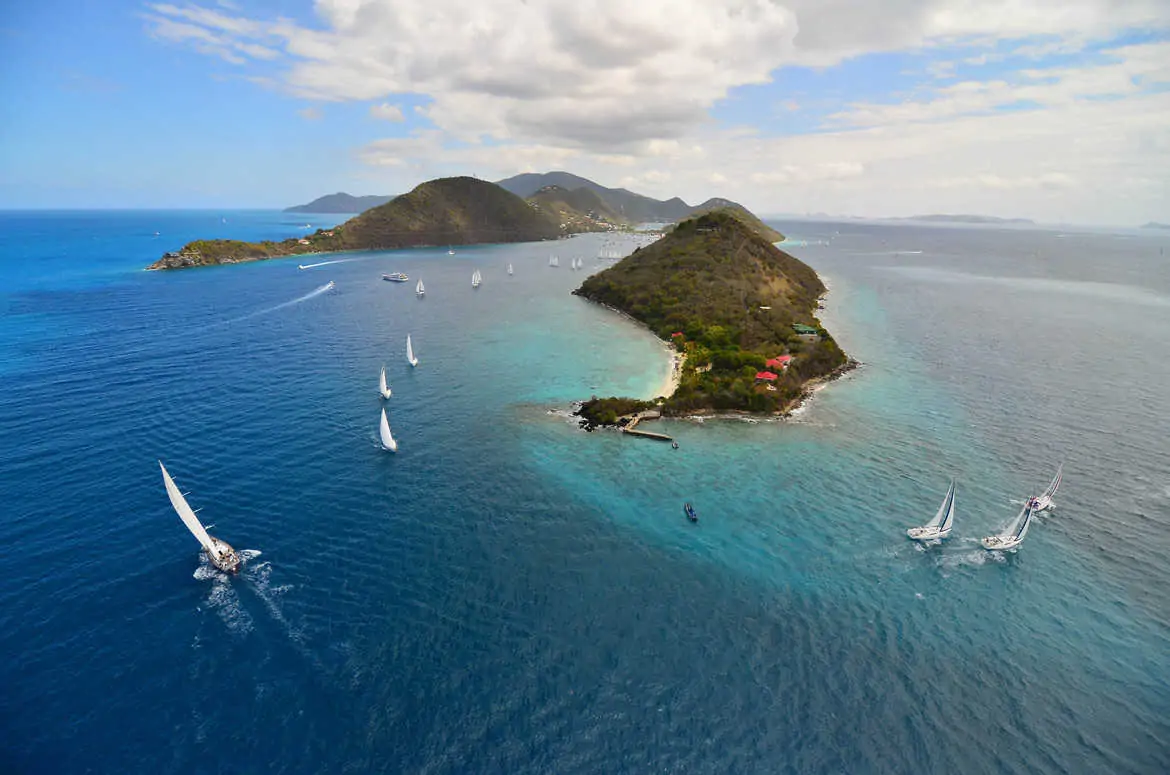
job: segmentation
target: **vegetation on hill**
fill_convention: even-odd
[[[594,426],[623,424],[620,419],[640,411],[651,408],[655,405],[649,401],[623,397],[617,397],[599,398],[595,397],[590,400],[582,403],[576,414],[584,419],[583,426],[590,430]]]
[[[608,188],[582,177],[560,171],[545,173],[526,173],[499,181],[499,185],[523,197],[530,197],[545,186],[557,186],[571,191],[583,188],[593,191],[618,217],[629,223],[658,222],[672,222],[689,214],[692,208],[679,198],[661,201],[620,188]]]
[[[681,414],[704,410],[781,411],[800,395],[807,380],[826,377],[846,364],[846,356],[812,314],[825,288],[811,267],[775,247],[738,216],[724,209],[684,221],[659,241],[638,250],[615,265],[587,279],[574,293],[630,314],[686,354],[679,389],[665,401],[665,414]],[[774,367],[777,378],[772,382],[756,380],[768,360],[785,354],[793,356],[787,368]],[[813,327],[817,333],[803,338],[792,328],[794,323]]]
[[[606,204],[595,192],[583,187],[570,191],[558,186],[545,186],[527,199],[540,210],[555,217],[565,232],[578,232],[607,231],[626,224],[624,220]]]
[[[392,200],[395,196],[353,196],[343,192],[333,194],[320,197],[306,204],[285,208],[284,212],[334,214],[357,214],[386,203]]]
[[[694,208],[692,216],[715,211],[725,211],[736,216],[746,223],[761,236],[769,242],[780,242],[785,239],[784,235],[766,224],[745,207],[733,201],[722,198],[712,198]]]
[[[177,252],[169,253],[151,265],[148,269],[170,269],[251,261],[283,256],[349,250],[381,250],[428,245],[447,245],[531,241],[556,238],[563,234],[558,222],[517,196],[491,183],[468,177],[457,177],[429,181],[383,205],[371,209],[330,230],[319,229],[316,233],[301,238],[253,243],[228,240],[201,240],[190,243]]]

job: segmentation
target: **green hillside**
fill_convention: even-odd
[[[750,226],[765,239],[770,242],[780,242],[785,239],[784,235],[766,224],[745,207],[733,201],[722,198],[713,198],[695,207],[691,217],[705,213],[719,211],[726,211],[741,219]]]
[[[826,291],[813,269],[774,246],[737,215],[719,210],[682,222],[666,236],[588,279],[573,293],[628,313],[687,354],[680,387],[664,406],[669,414],[708,409],[722,410],[779,411],[800,395],[806,380],[827,376],[846,362],[845,355],[813,316],[818,297]],[[781,370],[772,390],[754,379],[768,359],[785,354],[794,356],[787,370]],[[799,337],[792,324],[811,326],[820,334],[809,340]]]
[[[429,181],[383,205],[370,209],[331,230],[320,230],[306,237],[255,243],[216,239],[195,241],[159,259],[148,269],[170,269],[244,262],[292,255],[350,250],[382,250],[418,246],[531,241],[556,238],[563,234],[559,224],[551,215],[541,212],[519,197],[491,183],[468,177],[456,177]]]

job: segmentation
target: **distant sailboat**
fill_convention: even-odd
[[[383,399],[389,399],[391,396],[391,391],[387,383],[386,372],[385,365],[381,369],[379,377],[379,392]]]
[[[449,246],[448,255],[454,255],[455,253],[455,251],[453,249],[453,247]]]
[[[986,550],[1009,550],[1017,547],[1022,543],[1030,525],[1032,518],[1035,513],[1032,503],[1035,499],[1029,498],[1025,505],[1020,513],[1002,534],[982,538],[981,543]]]
[[[421,279],[419,279],[416,286],[416,295],[420,297],[425,296],[425,290],[424,285]]]
[[[471,284],[473,288],[478,288],[482,281],[482,276],[479,270],[477,269],[473,272]]]
[[[954,517],[955,505],[955,495],[956,485],[953,479],[937,513],[929,522],[922,526],[908,529],[907,534],[911,539],[923,541],[946,538],[951,531]]]
[[[1056,473],[1048,488],[1039,496],[1033,499],[1032,504],[1033,510],[1038,512],[1050,509],[1054,506],[1053,499],[1062,481],[1062,474],[1063,464],[1060,464]]]
[[[217,568],[226,572],[238,572],[241,562],[240,557],[230,545],[221,540],[209,535],[160,460],[159,463],[167,493],[173,507],[184,523],[201,544],[211,563]]]
[[[411,338],[408,333],[406,340],[407,360],[412,367],[417,366],[418,360],[413,353]]]
[[[379,432],[381,444],[384,449],[388,451],[396,452],[398,446],[396,441],[393,437],[390,429],[385,408],[382,408],[379,423]]]
[[[555,256],[550,256],[549,265],[551,267],[559,267],[559,261],[558,257],[554,255]]]
[[[510,263],[508,263],[507,268],[507,272],[509,276],[513,276],[513,265]]]

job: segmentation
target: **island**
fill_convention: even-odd
[[[739,203],[723,198],[712,198],[693,208],[692,216],[717,211],[728,211],[748,225],[762,237],[770,242],[781,242],[786,239],[783,234],[766,224],[753,213]]]
[[[1149,222],[1142,225],[1140,228],[1147,229],[1170,230],[1170,224],[1158,222]]]
[[[166,254],[146,269],[164,270],[238,263],[298,255],[363,250],[386,250],[422,246],[435,246],[534,241],[560,238],[566,231],[555,217],[495,184],[470,177],[453,177],[429,181],[385,204],[370,209],[332,229],[318,229],[314,234],[277,241],[248,242],[220,239],[197,240]]]
[[[586,426],[635,423],[647,411],[673,416],[720,412],[785,413],[804,397],[815,382],[829,379],[854,366],[813,314],[827,289],[812,268],[776,247],[733,210],[722,208],[684,221],[661,239],[585,280],[574,294],[625,314],[642,323],[676,351],[677,386],[671,394],[650,402],[621,397],[597,398],[583,402],[578,412]]]
[[[321,214],[359,214],[367,210],[387,203],[395,198],[394,196],[379,196],[375,195],[361,196],[355,196],[342,192],[320,197],[306,204],[285,208],[283,212]]]
[[[931,214],[927,215],[917,215],[893,220],[905,220],[935,223],[987,224],[1003,224],[1034,225],[1034,220],[1022,218],[1005,218],[990,216],[963,214]]]

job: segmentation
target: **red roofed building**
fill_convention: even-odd
[[[778,375],[774,373],[766,371],[761,371],[757,373],[755,378],[757,382],[765,381],[770,382],[777,379]]]
[[[684,336],[682,332],[675,332],[671,334],[672,339],[673,338],[680,337]]]
[[[789,355],[782,355],[766,361],[766,366],[770,368],[778,368],[782,370],[787,368],[792,360],[793,356]]]

